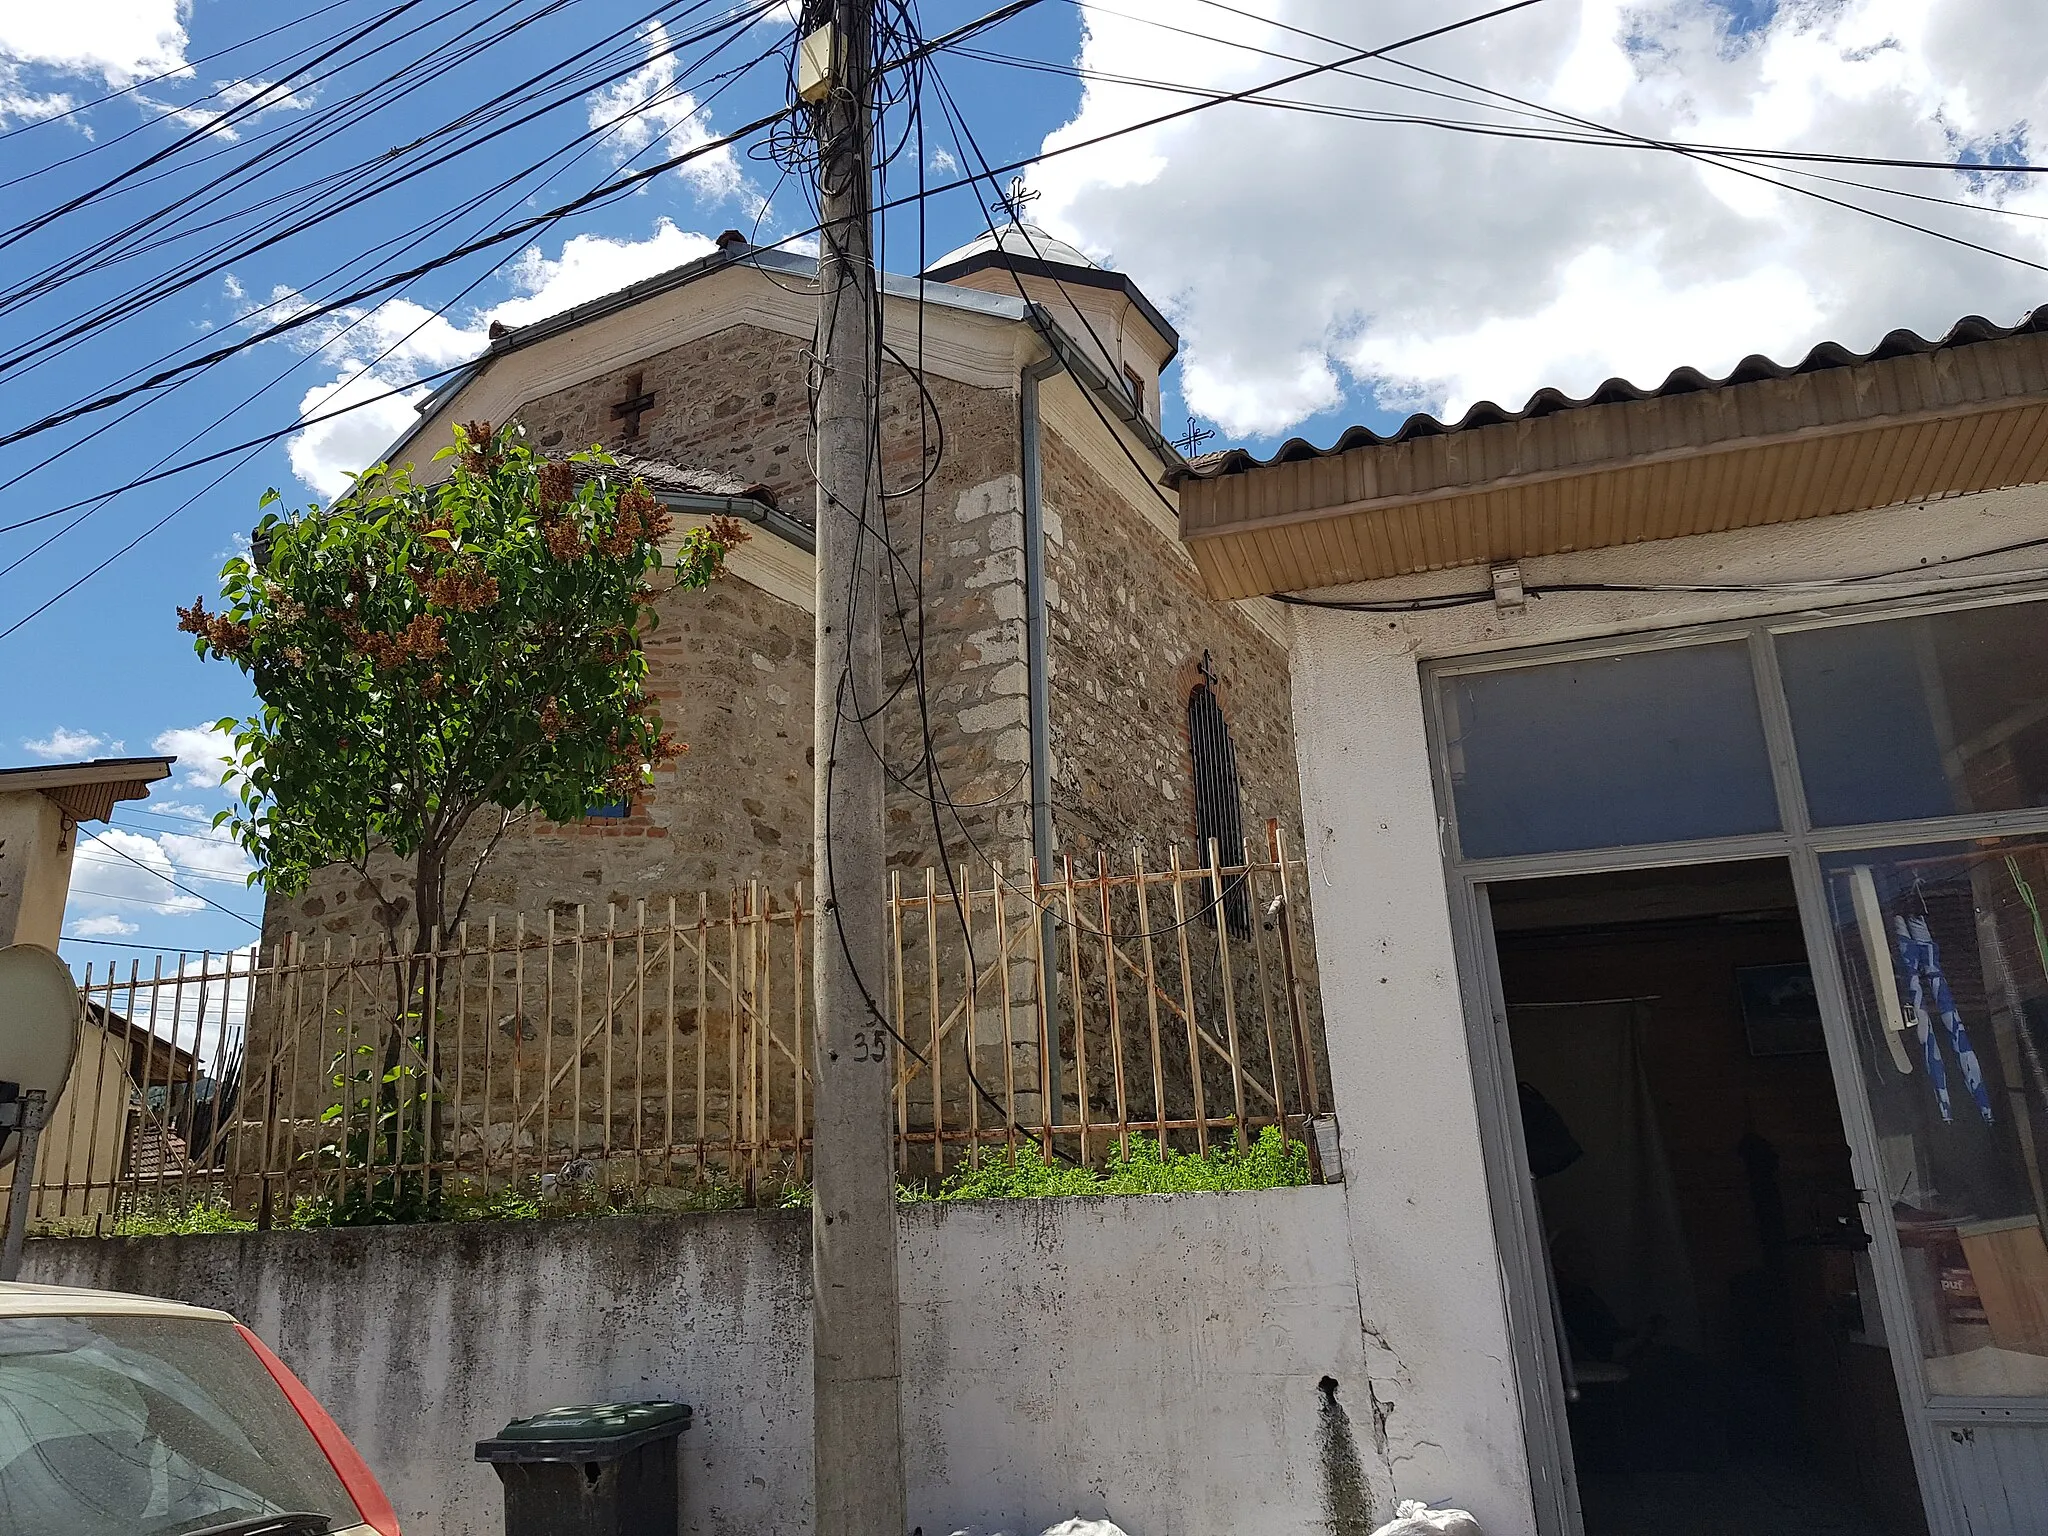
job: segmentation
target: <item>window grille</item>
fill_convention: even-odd
[[[1241,786],[1230,731],[1214,686],[1217,679],[1209,653],[1205,651],[1199,670],[1200,679],[1187,700],[1187,724],[1192,763],[1199,854],[1206,863],[1212,839],[1217,848],[1219,864],[1224,867],[1240,864],[1244,858]],[[1242,876],[1226,878],[1219,903],[1233,935],[1250,936],[1250,900]],[[1212,907],[1205,915],[1213,926],[1216,899],[1212,892]]]

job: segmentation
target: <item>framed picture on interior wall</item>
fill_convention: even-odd
[[[1810,966],[1802,962],[1737,968],[1734,973],[1746,1035],[1752,1055],[1759,1057],[1821,1052],[1826,1048],[1818,1001]]]

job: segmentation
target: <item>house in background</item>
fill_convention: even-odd
[[[1613,381],[1583,401],[1544,391],[1515,413],[1480,404],[1453,425],[1418,416],[1386,438],[1355,428],[1329,448],[1207,455],[1177,474],[1183,538],[1216,598],[1289,598],[1294,707],[1331,1065],[1385,1456],[1400,1495],[1469,1504],[1490,1536],[1606,1536],[1661,1529],[1824,1528],[1900,1536],[2019,1536],[2048,1529],[2048,460],[2048,309],[2009,328],[1969,319],[1936,342],[1897,332],[1866,354],[1825,345],[1791,368],[1752,358],[1718,381],[1684,370],[1650,391]]]
[[[55,951],[59,944],[80,823],[108,820],[116,803],[146,799],[152,785],[168,777],[175,757],[148,757],[0,769],[0,944],[33,943]],[[64,1203],[60,1192],[50,1188],[53,1178],[80,1185],[77,1214],[92,1216],[84,1190],[100,1185],[98,1211],[106,1210],[113,1179],[122,1171],[127,1137],[128,1105],[99,1086],[113,1074],[129,1072],[133,1055],[148,1048],[94,1019],[82,1028],[79,1050],[66,1085],[43,1136],[39,1156],[38,1193],[30,1215],[38,1221],[55,1215]],[[4,1216],[8,1194],[0,1189],[0,1216]],[[159,1080],[169,1082],[171,1067],[165,1063]]]

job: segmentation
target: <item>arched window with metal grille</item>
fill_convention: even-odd
[[[1243,818],[1240,783],[1231,734],[1216,689],[1217,678],[1209,652],[1205,651],[1199,669],[1199,679],[1187,698],[1187,727],[1192,763],[1198,849],[1202,861],[1207,864],[1211,842],[1215,842],[1221,866],[1240,864],[1243,857]],[[1250,902],[1243,876],[1225,880],[1220,903],[1231,933],[1242,938],[1250,935]],[[1207,915],[1213,924],[1214,906]]]

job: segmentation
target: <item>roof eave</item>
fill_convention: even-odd
[[[1170,363],[1180,350],[1182,340],[1174,327],[1127,274],[1108,268],[1080,267],[988,249],[928,270],[923,276],[929,282],[950,283],[959,278],[987,270],[1006,270],[1018,276],[1038,276],[1057,283],[1093,287],[1119,293],[1135,306],[1168,347],[1166,362]]]
[[[1267,512],[1219,518],[1210,493],[1234,482],[1245,487],[1272,474],[1265,469],[1216,481],[1182,480],[1182,537],[1214,597],[1233,598],[1314,590],[1425,572],[1794,522],[2048,481],[2048,394],[1782,432],[1416,492],[1291,506],[1276,497]],[[1298,484],[1336,466],[1305,463],[1289,466]]]

